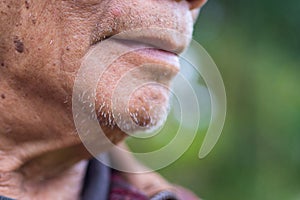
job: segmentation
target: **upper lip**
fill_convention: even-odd
[[[134,42],[146,44],[158,49],[160,49],[177,54],[182,53],[184,50],[189,44],[191,40],[191,36],[181,33],[178,31],[172,29],[158,28],[138,28],[140,29],[135,29],[118,33],[110,33],[109,35],[105,35],[98,39],[97,39],[91,43],[95,44],[109,38],[132,41]]]

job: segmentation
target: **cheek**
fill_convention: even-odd
[[[32,3],[27,7],[21,7],[19,11],[20,19],[15,24],[11,32],[9,39],[10,40],[7,46],[10,47],[10,51],[7,56],[10,61],[10,65],[8,69],[11,75],[15,77],[16,80],[26,83],[26,87],[33,87],[35,92],[38,87],[49,86],[55,87],[51,81],[57,77],[60,71],[60,58],[61,52],[60,45],[61,41],[58,36],[59,30],[57,22],[59,17],[52,5],[44,9],[36,3]]]

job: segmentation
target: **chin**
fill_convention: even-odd
[[[170,96],[170,85],[178,70],[170,66],[166,67],[165,63],[159,63],[152,60],[151,64],[142,66],[136,61],[137,57],[140,63],[145,62],[145,59],[141,59],[141,53],[137,52],[123,57],[111,65],[103,74],[98,83],[96,99],[96,110],[99,122],[102,126],[109,127],[110,130],[119,129],[123,132],[130,135],[140,132],[151,132],[161,127],[164,123],[168,115],[170,106],[169,102]]]
[[[116,130],[120,129],[124,133],[131,135],[140,132],[151,132],[161,127],[165,122],[169,112],[169,105],[170,93],[168,88],[160,84],[152,83],[140,87],[135,90],[131,93],[127,93],[127,88],[122,88],[124,90],[118,91],[118,95],[112,95],[111,98],[101,98],[96,105],[97,109],[97,114],[99,122],[103,128],[104,126],[111,130]]]

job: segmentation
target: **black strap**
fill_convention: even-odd
[[[2,196],[0,196],[0,200],[15,200],[13,199]]]
[[[150,200],[179,200],[177,196],[173,193],[168,191],[163,191],[153,196]]]
[[[111,175],[111,169],[100,162],[96,159],[95,158],[91,160],[90,161],[88,165],[83,187],[82,192],[81,199],[84,200],[105,200],[109,198],[110,181]]]

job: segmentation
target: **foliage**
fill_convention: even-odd
[[[225,127],[221,138],[212,153],[203,160],[199,160],[197,154],[204,134],[199,134],[190,149],[177,161],[160,172],[174,182],[190,188],[205,199],[218,200],[230,199],[259,200],[300,200],[300,100],[300,59],[299,55],[300,51],[300,1],[258,0],[249,1],[245,0],[217,0],[209,1],[202,11],[196,26],[194,37],[199,43],[203,45],[213,58],[222,74],[226,89],[228,101],[228,111]]]

